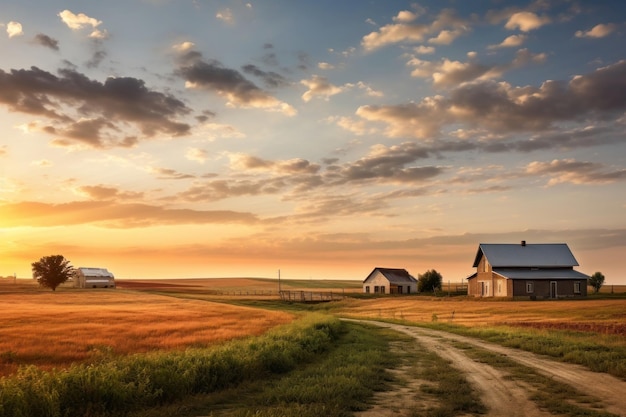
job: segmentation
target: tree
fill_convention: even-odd
[[[432,290],[433,292],[437,289],[440,289],[442,284],[442,275],[438,272],[433,269],[418,275],[418,292],[428,291]]]
[[[32,267],[33,277],[36,279],[40,286],[49,288],[55,291],[58,286],[68,280],[72,276],[74,269],[71,265],[69,260],[65,259],[62,255],[52,255],[43,257],[37,262],[32,263]]]
[[[600,289],[604,283],[605,277],[601,272],[596,272],[588,279],[588,284],[594,289],[594,293],[598,293]]]

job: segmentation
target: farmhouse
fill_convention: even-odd
[[[74,287],[81,288],[115,288],[115,284],[114,275],[105,268],[96,268],[80,267],[75,270],[73,279]]]
[[[371,272],[363,282],[363,293],[376,293],[383,294],[387,293],[392,294],[402,294],[417,293],[417,280],[404,269],[381,268],[377,267]]]
[[[527,244],[524,240],[519,244],[480,244],[477,251],[473,266],[477,268],[476,272],[468,277],[468,295],[478,297],[515,297],[522,296],[532,298],[552,299],[568,297],[583,297],[587,295],[587,284],[588,276],[573,269],[578,264],[566,243],[548,244]]]

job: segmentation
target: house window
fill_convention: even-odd
[[[409,290],[411,289],[410,285],[408,286],[407,287],[407,293],[408,295],[411,291]]]
[[[574,282],[574,293],[576,294],[580,294],[581,292],[581,283],[579,281],[575,281],[577,282]]]
[[[378,286],[374,286],[374,293],[378,293],[380,291],[380,287]]]
[[[380,289],[382,291],[380,291],[383,295],[385,292],[385,286],[381,286]]]
[[[526,292],[529,293],[533,293],[534,291],[534,282],[530,281],[532,282],[526,282]]]
[[[498,284],[498,293],[500,294],[502,291],[502,286],[500,282]]]
[[[403,288],[400,284],[398,287],[398,294],[402,294],[403,292]]]
[[[370,293],[370,286],[366,286],[365,288],[365,292],[368,293]]]

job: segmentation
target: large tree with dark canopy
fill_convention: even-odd
[[[43,256],[39,261],[32,263],[33,278],[36,279],[40,286],[49,288],[55,291],[57,287],[68,280],[72,276],[74,269],[71,265],[69,260],[65,259],[62,255]]]

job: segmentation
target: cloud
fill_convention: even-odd
[[[205,150],[197,148],[188,148],[185,154],[186,159],[193,161],[198,162],[202,164],[208,159],[208,152]]]
[[[319,97],[328,100],[332,96],[345,91],[345,87],[336,86],[332,84],[324,77],[313,75],[309,80],[301,80],[300,83],[309,89],[302,95],[302,99],[307,102],[316,97]]]
[[[172,169],[162,168],[150,168],[149,172],[151,172],[155,175],[157,179],[166,180],[175,180],[192,179],[196,176],[189,174],[181,173],[177,171]]]
[[[490,45],[489,44],[488,49],[493,49],[513,47],[517,47],[523,44],[527,40],[527,35],[521,34],[516,35],[511,35],[504,39],[500,44]]]
[[[612,33],[617,29],[617,25],[610,23],[608,24],[599,24],[595,26],[591,29],[586,31],[580,31],[580,30],[575,33],[575,36],[579,38],[602,38],[608,36]]]
[[[271,171],[282,174],[287,174],[291,175],[296,174],[315,174],[320,170],[320,166],[302,158],[297,158],[279,161],[271,161],[249,155],[239,154],[230,154],[231,164],[231,168],[238,170],[260,170]]]
[[[286,78],[279,74],[273,71],[264,71],[254,65],[250,64],[242,67],[242,71],[248,74],[253,75],[261,79],[266,86],[272,88],[276,88],[290,85],[290,82]]]
[[[325,62],[319,62],[317,66],[319,69],[326,70],[330,70],[335,68],[332,64]]]
[[[228,104],[234,107],[249,108],[256,108],[280,112],[291,117],[297,113],[293,107],[286,103],[281,101],[258,87],[252,82],[248,80],[237,70],[227,68],[217,61],[204,61],[201,54],[195,51],[191,51],[180,57],[179,65],[175,72],[180,77],[186,80],[186,87],[214,91],[228,100]]]
[[[436,51],[435,47],[429,46],[420,45],[420,46],[413,48],[413,52],[417,54],[432,54]]]
[[[216,13],[216,18],[228,24],[234,24],[234,18],[232,10],[229,8],[224,8]]]
[[[80,194],[92,200],[100,201],[107,200],[122,200],[135,199],[143,197],[144,193],[138,192],[124,192],[117,188],[103,185],[96,185],[90,186],[79,186],[76,191]]]
[[[59,44],[58,40],[52,38],[44,34],[39,33],[35,37],[33,41],[35,43],[53,50],[58,51],[59,49]]]
[[[196,44],[190,41],[184,41],[184,42],[177,44],[173,45],[172,48],[173,49],[178,52],[186,52],[193,49],[195,45]]]
[[[418,15],[418,14],[415,13],[410,11],[400,11],[397,16],[393,17],[393,21],[404,23],[408,23],[413,21],[417,19]]]
[[[382,27],[378,31],[372,32],[362,38],[361,45],[366,51],[371,51],[386,46],[399,43],[414,43],[423,42],[427,36],[435,34],[435,36],[430,38],[429,42],[437,44],[449,44],[455,39],[469,30],[469,26],[465,20],[458,17],[453,9],[444,9],[436,16],[430,24],[413,23],[413,17],[418,17],[410,12],[401,12],[394,19],[395,23],[389,24]]]
[[[382,122],[388,125],[386,134],[391,137],[413,137],[427,139],[432,139],[440,136],[441,130],[445,125],[460,124],[492,130],[493,133],[504,132],[531,132],[548,131],[558,122],[576,122],[583,116],[590,120],[604,120],[612,116],[619,117],[626,109],[626,60],[596,70],[588,74],[573,77],[569,82],[559,81],[546,81],[539,87],[515,87],[503,82],[483,81],[463,84],[451,90],[448,97],[441,96],[427,97],[418,103],[378,106],[371,105],[358,107],[356,114],[361,117],[372,122]],[[522,53],[521,60],[530,58]]]
[[[515,13],[510,17],[505,25],[505,28],[511,30],[518,29],[524,32],[527,32],[532,30],[537,29],[551,22],[551,19],[547,16],[539,16],[534,13],[525,11]]]
[[[92,18],[82,13],[76,14],[67,9],[57,14],[61,19],[70,29],[75,30],[80,30],[86,27],[90,27],[94,29],[99,26],[103,22],[93,18]]]
[[[562,183],[583,184],[606,184],[626,180],[626,169],[612,170],[606,170],[602,164],[589,162],[579,161],[572,159],[555,159],[549,162],[531,162],[526,167],[526,173],[534,175],[546,176],[550,177],[547,185],[551,186]]]
[[[145,204],[133,204],[117,203],[111,200],[85,201],[53,204],[34,202],[25,202],[9,204],[0,204],[0,227],[54,227],[87,224],[94,224],[101,227],[114,228],[131,228],[164,225],[232,223],[251,224],[255,223],[259,220],[251,213],[222,210],[207,210],[175,209]],[[92,189],[93,192],[106,194],[106,190],[100,190]]]
[[[22,25],[18,22],[14,21],[10,21],[7,25],[6,27],[6,31],[8,35],[9,38],[11,38],[23,35],[23,30]]]
[[[184,103],[172,96],[148,89],[143,80],[130,77],[110,77],[103,82],[93,80],[78,72],[70,69],[61,69],[58,76],[35,67],[30,69],[14,70],[7,72],[0,70],[0,104],[4,104],[12,111],[34,115],[45,118],[48,124],[36,126],[43,131],[61,138],[55,142],[63,147],[79,143],[89,147],[104,148],[119,146],[131,146],[137,141],[136,133],[150,138],[158,135],[179,136],[190,133],[190,126],[177,120],[181,116],[187,115],[190,111]]]
[[[444,173],[445,168],[434,166],[412,166],[416,161],[430,156],[429,151],[413,142],[408,142],[389,147],[382,145],[373,146],[367,155],[355,161],[339,166],[325,174],[324,178],[326,185],[338,185],[353,182],[373,181],[379,183],[420,183]]]

